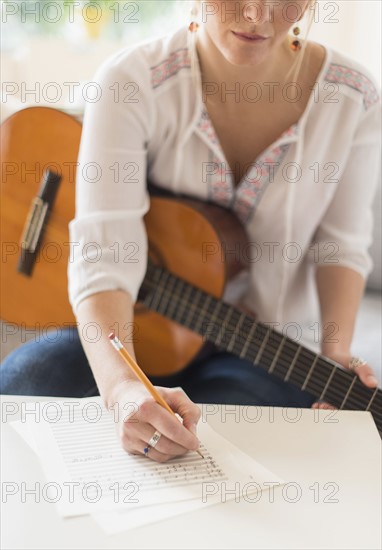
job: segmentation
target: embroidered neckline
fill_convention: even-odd
[[[252,162],[248,170],[236,186],[231,169],[227,161],[214,127],[207,111],[204,105],[196,128],[206,140],[209,147],[213,146],[215,154],[210,150],[210,167],[208,179],[209,199],[222,206],[233,209],[243,223],[247,223],[254,212],[260,198],[275,175],[292,142],[298,137],[299,127],[298,123],[294,123],[286,130]]]
[[[202,85],[200,64],[198,56],[196,54],[196,60],[198,80],[197,95],[197,111],[199,115],[196,128],[207,138],[209,145],[214,144],[217,153],[228,167],[227,160],[216,132],[202,98]],[[260,160],[267,154],[272,152],[272,150],[280,145],[280,142],[286,142],[290,139],[295,140],[302,131],[315,98],[315,93],[313,89],[306,105],[297,123],[293,124],[288,128],[253,161],[253,165]],[[332,57],[331,50],[325,47],[325,56],[316,80],[317,83],[321,83],[325,78],[330,66]],[[233,191],[236,192],[241,186],[245,178],[245,174],[239,183],[236,187],[232,178]]]
[[[198,56],[196,58],[198,79],[197,106],[199,116],[196,123],[196,128],[199,134],[206,142],[208,146],[214,150],[215,154],[210,155],[210,161],[214,163],[213,174],[209,174],[208,191],[210,200],[226,207],[234,209],[243,223],[247,223],[255,210],[261,196],[271,181],[271,176],[275,176],[277,169],[286,155],[292,142],[296,141],[301,133],[315,98],[313,90],[304,109],[297,123],[293,124],[288,128],[253,161],[249,169],[236,186],[231,169],[226,159],[223,149],[202,98],[202,87],[200,66]],[[330,65],[332,55],[329,49],[325,47],[325,57],[316,80],[319,83],[323,81]],[[257,173],[261,165],[260,175]],[[263,171],[265,165],[268,169]],[[253,178],[255,170],[257,175]]]

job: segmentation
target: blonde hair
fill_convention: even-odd
[[[309,3],[306,9],[302,20],[305,24],[305,31],[302,36],[300,41],[302,45],[301,49],[296,53],[294,62],[287,74],[286,79],[291,75],[291,82],[297,82],[304,61],[305,61],[304,66],[306,66],[309,61],[307,51],[308,36],[315,17],[315,13],[317,4],[317,0],[309,0]],[[190,58],[192,76],[195,87],[199,86],[199,63],[196,46],[197,32],[188,32],[188,46]],[[193,0],[192,7],[199,11],[200,3],[201,0]],[[308,11],[308,16],[305,15]]]

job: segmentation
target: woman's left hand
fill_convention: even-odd
[[[353,371],[360,379],[362,383],[366,386],[370,388],[374,388],[378,386],[378,381],[374,373],[372,368],[366,363],[359,366],[354,369],[349,369],[349,364],[353,356],[350,352],[346,351],[344,352],[340,350],[333,350],[329,351],[323,352],[324,355],[342,365],[345,369]],[[312,408],[317,409],[335,409],[337,408],[325,402],[315,402],[312,406]]]

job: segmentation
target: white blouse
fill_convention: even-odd
[[[147,238],[143,217],[151,205],[146,185],[147,179],[166,189],[216,203],[232,209],[245,226],[250,244],[244,252],[249,256],[250,268],[227,288],[225,298],[234,303],[239,300],[256,313],[259,321],[268,322],[289,336],[317,347],[318,339],[319,306],[314,276],[315,267],[322,264],[348,266],[366,278],[373,266],[368,250],[372,236],[372,203],[380,172],[380,94],[374,81],[364,68],[345,56],[329,49],[307,106],[299,121],[287,130],[255,160],[236,189],[230,169],[204,104],[200,85],[195,94],[187,45],[187,27],[183,27],[161,38],[144,42],[119,52],[102,64],[94,79],[98,99],[86,106],[77,172],[75,218],[69,223],[71,251],[68,267],[69,299],[75,313],[81,300],[100,291],[123,289],[135,300],[147,267]],[[254,97],[255,88],[246,90],[248,98]]]

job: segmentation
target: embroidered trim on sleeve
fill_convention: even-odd
[[[190,68],[191,65],[188,48],[181,48],[171,53],[168,58],[167,58],[158,65],[151,67],[151,80],[153,89],[157,88],[170,78],[178,73],[182,68]]]
[[[325,76],[325,80],[328,82],[342,84],[346,85],[363,94],[363,102],[366,110],[367,110],[379,101],[379,94],[373,83],[365,75],[354,69],[334,63],[331,63]]]

